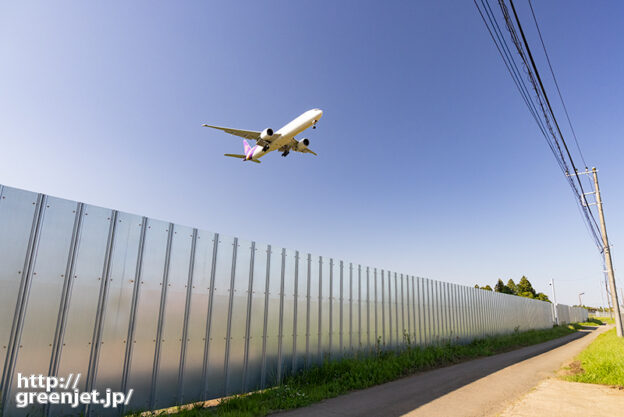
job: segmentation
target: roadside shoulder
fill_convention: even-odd
[[[507,408],[500,416],[505,417],[532,417],[537,415],[560,416],[585,416],[620,415],[624,407],[624,390],[608,386],[565,381],[555,378],[549,378],[539,383],[536,387],[518,401]]]

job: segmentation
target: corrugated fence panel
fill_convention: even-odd
[[[221,397],[225,394],[225,372],[224,365],[225,361],[226,341],[230,288],[232,276],[232,261],[235,245],[234,238],[219,234],[215,262],[213,267],[214,275],[212,279],[213,285],[211,298],[210,313],[210,325],[207,361],[205,399]]]
[[[32,280],[27,307],[24,318],[22,335],[13,378],[12,391],[15,392],[17,385],[17,371],[23,375],[40,374],[47,375],[49,372],[50,358],[52,354],[59,308],[61,301],[65,280],[64,276],[72,237],[73,226],[76,215],[77,203],[53,198],[48,198],[44,207],[43,220],[33,267]],[[41,407],[34,406],[19,411],[25,416],[29,413],[36,414],[41,411]]]
[[[135,388],[128,410],[142,410],[149,409],[149,404],[152,386],[152,377],[154,365],[154,355],[156,344],[159,311],[167,247],[168,230],[169,224],[164,222],[148,219],[143,256],[139,281],[139,292],[136,309],[135,328],[132,341],[133,345],[130,370],[128,376],[128,387]]]
[[[319,257],[320,267],[321,271],[319,275],[320,279],[320,310],[319,314],[321,318],[320,323],[320,330],[318,348],[320,360],[324,359],[330,351],[330,341],[331,305],[330,301],[331,293],[331,289],[330,285],[331,281],[330,270],[330,259],[326,257]]]
[[[124,363],[120,358],[124,358],[127,342],[128,329],[132,307],[132,299],[141,232],[142,217],[119,212],[117,219],[108,286],[108,300],[105,310],[98,365],[94,388],[102,392],[109,388],[115,391],[122,391],[122,378]],[[98,407],[91,410],[97,410],[97,415],[115,415],[115,409]]]
[[[281,249],[276,247],[271,248],[267,279],[268,285],[268,305],[266,309],[268,320],[266,325],[265,340],[265,355],[263,375],[264,374],[263,386],[270,386],[274,384],[278,381],[278,377],[277,373],[279,332],[280,316],[279,318],[280,308],[282,265],[282,260]]]
[[[342,261],[339,262],[339,283],[340,313],[340,350],[342,354],[350,350],[350,342],[349,338],[350,332],[349,321],[350,313],[350,300],[349,285],[348,264],[346,264]]]
[[[2,408],[7,416],[46,413],[53,416],[62,414],[115,415],[122,412],[160,408],[270,387],[299,369],[360,350],[399,348],[408,343],[424,345],[454,341],[467,342],[477,337],[552,326],[554,307],[548,303],[436,281],[248,241],[116,211],[0,186],[0,315],[0,363],[2,367]],[[15,408],[16,374],[81,375],[77,388],[120,391],[134,390],[130,404],[121,411],[92,406],[75,409],[66,406]],[[587,321],[587,310],[559,304],[556,308],[560,323]]]
[[[3,318],[0,322],[0,357],[3,374],[9,370],[4,368],[7,357],[8,349],[12,348],[11,339],[11,329],[16,319],[15,312],[20,303],[19,295],[28,250],[37,202],[37,194],[6,187],[0,186],[0,255],[2,259],[0,271],[0,292],[2,299],[0,303],[0,313]]]
[[[375,308],[375,332],[376,338],[375,343],[379,345],[380,348],[383,347],[384,337],[384,331],[385,327],[384,323],[383,300],[383,282],[382,278],[383,274],[383,270],[379,269],[375,269],[375,286],[374,290]]]
[[[366,288],[367,286],[366,295],[366,339],[368,348],[371,349],[375,346],[375,328],[374,330],[375,322],[375,306],[374,293],[375,289],[374,278],[374,269],[370,267],[366,267]]]
[[[197,401],[203,398],[203,380],[204,360],[206,344],[206,330],[211,283],[211,274],[214,246],[214,233],[198,231],[197,236],[193,266],[192,287],[188,317],[187,338],[184,368],[182,381],[183,385],[181,402]]]
[[[249,340],[247,356],[247,369],[244,383],[247,390],[255,390],[261,387],[262,380],[265,316],[265,300],[267,296],[266,282],[267,264],[267,256],[268,246],[264,244],[260,244],[256,243],[254,247],[252,294],[251,301],[251,310],[249,328]]]
[[[293,365],[293,354],[295,335],[295,312],[294,308],[295,290],[295,272],[297,268],[297,264],[296,251],[284,249],[284,265],[282,281],[283,293],[281,301],[282,307],[282,324],[280,348],[280,359],[279,372],[280,380],[286,375],[292,373]]]
[[[382,345],[387,348],[391,346],[392,342],[392,327],[391,325],[392,319],[391,301],[389,289],[390,289],[390,277],[391,273],[387,270],[382,270],[382,314],[383,326]]]
[[[355,350],[359,350],[361,345],[360,340],[360,298],[361,292],[359,284],[360,281],[359,276],[358,265],[350,264],[351,297],[351,334],[352,348]]]
[[[342,355],[341,346],[341,320],[340,297],[340,269],[341,261],[337,260],[333,260],[332,277],[332,322],[331,351],[334,358],[338,358]]]
[[[155,394],[154,408],[163,408],[177,402],[177,389],[179,382],[179,367],[182,344],[182,336],[184,325],[187,287],[193,234],[191,228],[173,225],[166,285],[163,283],[166,293],[159,314],[162,318],[160,341],[160,347],[157,374],[153,381],[156,385],[154,390]]]
[[[96,324],[100,319],[102,312],[98,301],[100,297],[105,295],[106,278],[103,274],[107,250],[107,239],[112,225],[111,217],[114,213],[110,210],[86,205],[78,244],[77,255],[72,291],[68,304],[68,314],[58,372],[58,375],[81,374],[81,379],[77,386],[81,391],[89,388],[87,381],[97,363],[97,350],[101,341],[97,336],[95,330]],[[74,410],[68,406],[54,409],[54,413],[70,413]]]
[[[294,356],[293,369],[298,370],[304,368],[306,363],[307,331],[308,303],[308,281],[307,256],[297,251],[296,256],[299,260],[295,262],[296,272],[296,282],[295,299],[296,305],[295,310],[296,318],[293,319],[295,323],[295,340],[296,346],[294,346]]]
[[[233,291],[230,295],[228,320],[227,325],[229,330],[226,331],[226,337],[230,339],[226,347],[227,359],[224,367],[227,373],[226,378],[226,394],[241,392],[243,385],[247,323],[248,316],[247,312],[248,306],[250,266],[251,258],[251,242],[239,239],[237,242],[236,257],[234,264],[234,270],[232,274],[234,282],[230,284]]]
[[[319,258],[307,254],[308,298],[307,340],[306,344],[307,358],[307,364],[312,365],[320,362],[318,349],[320,329],[319,325],[320,321],[319,308],[320,305],[319,300],[320,289],[319,284]]]

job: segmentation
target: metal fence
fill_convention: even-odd
[[[581,307],[573,307],[561,304],[556,304],[557,312],[557,317],[559,324],[570,323],[586,322],[588,318],[588,311]]]
[[[591,313],[590,314],[590,315],[595,317],[602,318],[613,318],[614,316],[614,312],[610,311],[595,311]],[[624,313],[621,314],[624,316]],[[624,309],[624,305],[622,308]]]
[[[99,408],[73,409],[66,407],[16,409],[15,401],[17,373],[66,376],[80,373],[79,390],[135,391],[126,410],[154,409],[254,390],[275,384],[293,371],[356,351],[399,348],[407,343],[425,345],[446,341],[461,342],[485,335],[552,326],[552,304],[355,264],[291,250],[8,187],[0,186],[0,350],[2,407],[6,415],[69,414],[110,415],[125,411]]]

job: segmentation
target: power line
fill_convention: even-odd
[[[557,129],[560,138],[567,155],[569,161],[572,167],[574,175],[578,172],[562,133],[547,95],[532,54],[518,16],[513,0],[510,0],[511,7],[517,24],[530,60],[536,77],[550,113]],[[589,207],[581,181],[578,175],[575,175],[577,181],[580,188],[580,197],[586,210],[584,210],[585,214],[589,214],[588,221],[590,216],[595,226],[595,230],[592,226],[593,233],[599,247],[601,247],[596,231],[598,228],[598,224]],[[506,9],[506,7],[503,0],[499,0],[499,4]],[[578,195],[578,190],[575,190]]]
[[[514,24],[504,0],[498,0],[509,35],[517,51],[529,82],[535,94],[535,99],[533,99],[517,65],[488,0],[480,0],[482,7],[474,0],[473,1],[499,53],[531,114],[535,120],[569,185],[573,193],[586,227],[598,248],[602,252],[602,247],[598,232],[598,224],[589,206],[584,189],[575,164],[557,120],[528,43],[512,0],[510,1],[516,24]],[[549,59],[549,65],[554,79],[554,71]],[[575,140],[581,156],[580,147],[575,135]],[[545,44],[541,38],[544,51],[546,52]],[[563,100],[558,87],[560,99]],[[568,114],[568,120],[571,124]]]
[[[538,87],[538,83],[532,69],[524,52],[524,48],[519,38],[505,4],[499,0],[504,19],[511,38],[515,46],[522,61],[523,65],[526,70],[528,78],[531,83],[536,96],[537,101],[544,117],[544,122],[550,135],[545,134],[545,138],[559,165],[562,171],[570,183],[568,176],[569,170],[556,134],[549,119],[554,116],[548,111],[543,98],[543,90]],[[571,185],[577,195],[579,194],[572,182]]]
[[[612,302],[616,317],[616,325],[618,329],[618,336],[622,337],[623,330],[621,325],[615,279],[606,229],[596,169],[592,168],[593,180],[593,192],[586,193],[581,180],[581,175],[590,173],[583,155],[560,89],[530,0],[528,1],[546,59],[580,156],[585,167],[585,172],[579,172],[557,119],[529,44],[513,0],[509,0],[513,16],[513,20],[505,0],[498,1],[509,35],[517,51],[529,81],[535,93],[532,98],[516,64],[516,57],[512,55],[488,0],[480,0],[485,14],[481,10],[478,3],[473,0],[510,74],[535,120],[576,198],[577,207],[584,218],[584,223],[603,257],[604,264],[608,267],[609,286],[605,275],[605,288],[607,292],[607,301]],[[590,193],[595,196],[600,222],[599,227],[587,198]],[[609,287],[611,291],[611,301],[609,297]]]
[[[528,0],[531,12],[546,58],[558,93],[572,133],[580,156],[584,166],[588,170],[588,166],[585,160],[582,152],[574,129],[566,106],[563,98],[548,54],[545,45],[534,11],[531,0]]]
[[[510,57],[510,53],[505,41],[499,33],[495,30],[493,22],[495,22],[487,11],[484,4],[484,9],[488,17],[489,25],[476,0],[473,0],[490,35],[505,65],[524,101],[540,129],[544,134],[544,129],[538,116],[535,109],[531,107],[532,102],[520,75],[514,60]],[[496,35],[496,39],[492,31],[493,29]],[[506,52],[503,46],[503,44],[506,48]],[[492,25],[492,29],[490,29],[490,25]],[[515,66],[515,70],[511,68]],[[483,0],[480,1],[483,5]]]
[[[531,0],[528,0],[529,5],[533,19],[535,24],[546,59],[555,85],[563,108],[571,131],[579,154],[585,168],[587,170],[589,169],[584,157],[583,153],[580,147],[579,142],[575,130],[573,126],[564,100],[556,77],[543,39],[541,31],[538,24]],[[591,181],[588,176],[587,180],[591,187],[592,186]]]
[[[475,0],[473,0],[489,32],[491,37],[497,48],[510,74],[522,96],[524,101],[537,124],[552,152],[556,154],[555,146],[546,132],[547,129],[544,123],[538,115],[538,111],[535,104],[531,98],[529,91],[515,61],[499,26],[492,10],[487,0],[480,0],[488,19],[487,22],[480,8]],[[568,170],[563,164],[562,160],[556,157],[556,159],[561,169],[565,174]],[[497,35],[495,40],[492,30]]]

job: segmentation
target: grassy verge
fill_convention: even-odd
[[[216,415],[221,416],[263,416],[273,411],[291,409],[305,406],[355,390],[362,389],[383,383],[421,371],[444,366],[480,357],[487,356],[551,340],[574,332],[581,326],[556,326],[550,329],[515,332],[511,334],[482,338],[465,345],[446,344],[441,346],[417,347],[408,347],[398,352],[377,350],[372,352],[331,362],[326,362],[320,366],[307,369],[285,379],[282,385],[260,392],[233,397],[223,401],[216,407],[209,409],[198,408],[181,411],[178,415],[183,417]]]
[[[587,322],[582,322],[578,323],[578,325],[583,326],[598,326],[606,324],[606,322],[596,318],[590,317]]]
[[[569,380],[588,383],[624,386],[624,340],[616,336],[616,330],[613,329],[600,335],[578,356],[577,361],[573,362],[570,368],[572,375],[565,377]]]
[[[602,317],[598,318],[594,317],[590,317],[588,321],[596,320],[601,322],[604,324],[614,324],[614,318],[608,317]]]

